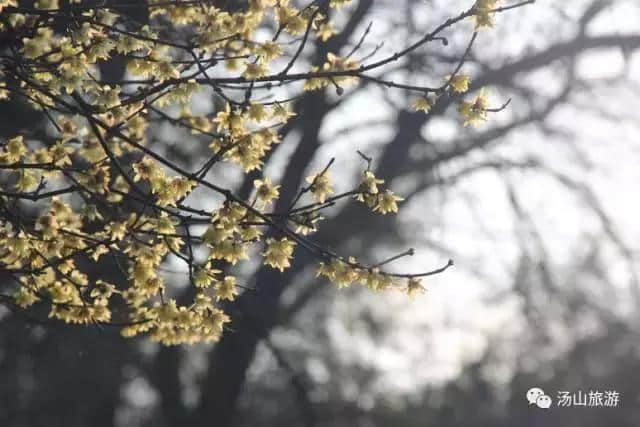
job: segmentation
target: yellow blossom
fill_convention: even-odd
[[[257,62],[255,63],[246,63],[246,68],[242,75],[247,79],[251,80],[259,78],[264,76],[268,74],[268,68],[264,62]]]
[[[7,159],[9,163],[17,162],[28,152],[23,142],[23,136],[18,136],[9,140],[6,145],[6,152],[8,156]]]
[[[500,0],[477,0],[474,6],[475,15],[476,23],[476,28],[479,29],[485,27],[490,28],[494,26],[493,12],[498,6]]]
[[[451,77],[446,78],[448,82],[450,79],[450,85],[453,91],[457,93],[464,93],[468,91],[471,80],[469,76],[465,74],[457,74]]]
[[[422,294],[426,292],[426,290],[422,285],[421,280],[417,278],[409,278],[406,285],[405,292],[411,297],[413,297]]]
[[[328,170],[323,173],[315,174],[307,177],[305,181],[311,184],[311,191],[313,196],[316,201],[320,203],[324,203],[329,195],[333,193],[333,188],[330,179]]]
[[[486,121],[487,121],[487,109],[489,108],[488,91],[482,89],[473,102],[462,101],[458,106],[458,110],[465,119],[464,126],[472,125],[476,126]]]
[[[273,185],[270,178],[267,177],[263,180],[254,180],[254,186],[257,192],[256,195],[259,200],[265,205],[269,203],[275,199],[279,196],[279,185]]]
[[[397,202],[404,199],[398,196],[389,190],[387,190],[378,197],[377,203],[375,207],[374,206],[374,211],[380,212],[381,214],[385,214],[391,212],[397,212],[398,210]]]
[[[291,267],[290,261],[293,255],[295,244],[296,243],[286,238],[283,238],[279,240],[271,238],[267,240],[267,248],[263,254],[265,258],[264,263],[283,272],[285,268]]]
[[[223,280],[217,282],[215,290],[216,292],[216,300],[226,300],[233,301],[238,292],[237,291],[237,287],[236,278],[233,276],[225,276]]]
[[[432,99],[428,97],[425,96],[417,98],[413,103],[413,106],[416,111],[422,111],[426,113],[430,111],[434,104]]]

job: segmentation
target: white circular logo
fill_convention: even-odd
[[[552,400],[550,396],[546,395],[544,391],[541,388],[535,387],[528,390],[526,394],[526,397],[530,405],[534,404],[540,408],[546,409],[550,408],[552,404]]]

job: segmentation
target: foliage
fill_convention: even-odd
[[[281,141],[277,130],[295,118],[288,105],[298,98],[264,97],[278,87],[299,84],[304,92],[334,89],[338,96],[363,81],[415,94],[414,108],[428,113],[441,99],[454,100],[465,125],[485,122],[488,114],[506,107],[490,108],[487,91],[465,100],[471,78],[461,71],[480,30],[492,27],[495,14],[533,2],[527,1],[500,7],[498,0],[480,0],[395,54],[374,60],[377,51],[361,54],[363,38],[347,54],[328,53],[322,62],[298,72],[299,62],[309,39],[330,40],[337,30],[330,17],[349,12],[345,0],[313,1],[301,6],[287,0],[254,0],[237,7],[221,8],[216,1],[159,1],[146,4],[151,21],[143,24],[127,13],[127,4],[118,4],[118,12],[92,2],[39,0],[30,8],[13,0],[0,0],[0,31],[8,47],[2,52],[0,97],[24,100],[48,119],[51,131],[44,138],[22,133],[4,141],[0,155],[0,266],[15,281],[16,291],[1,300],[24,311],[40,303],[49,306],[49,316],[70,323],[99,323],[121,325],[124,337],[145,333],[165,344],[218,341],[230,319],[221,303],[233,300],[245,289],[226,268],[240,261],[261,258],[264,265],[282,271],[290,267],[297,250],[309,251],[319,260],[318,274],[343,287],[359,282],[374,291],[399,288],[412,295],[423,291],[419,278],[443,272],[452,262],[432,271],[409,274],[392,273],[383,267],[401,257],[414,254],[412,249],[371,266],[337,253],[308,237],[316,231],[324,211],[345,198],[362,203],[376,214],[396,213],[401,199],[375,175],[368,156],[359,186],[335,195],[330,174],[333,158],[324,169],[310,175],[286,211],[273,211],[281,187],[266,177],[255,181],[253,195],[246,199],[207,177],[216,166],[226,162],[248,173],[260,168],[273,146]],[[392,82],[376,74],[390,64],[430,43],[448,44],[442,31],[468,19],[475,19],[475,29],[466,50],[449,76],[432,76],[441,84],[431,87]],[[211,156],[193,171],[156,149],[147,129],[165,124],[186,129],[209,145]],[[161,272],[170,259],[183,261],[189,276],[190,297],[187,302]],[[99,263],[106,257],[113,258],[123,280],[110,282],[85,266]],[[212,115],[192,111],[194,94],[210,91],[219,107]],[[196,209],[190,202],[196,192],[222,198],[214,210]],[[119,61],[126,63],[127,74],[118,80],[104,79],[102,69]],[[25,204],[36,204],[38,215],[25,215]]]

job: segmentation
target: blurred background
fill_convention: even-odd
[[[512,102],[479,128],[463,128],[453,103],[439,102],[431,115],[413,111],[411,94],[363,83],[338,96],[332,88],[303,96],[292,107],[299,115],[282,130],[283,141],[269,157],[263,170],[246,177],[232,165],[219,165],[207,177],[233,186],[239,194],[248,195],[253,180],[264,174],[283,185],[281,204],[287,207],[307,175],[323,168],[332,156],[337,159],[331,170],[338,190],[353,188],[365,164],[356,149],[373,158],[375,173],[406,198],[397,217],[377,216],[348,201],[330,209],[315,239],[343,253],[353,253],[367,261],[380,260],[413,246],[417,254],[394,265],[398,272],[428,271],[453,258],[456,267],[425,281],[428,294],[417,298],[356,288],[340,290],[314,277],[312,258],[299,249],[294,267],[281,276],[248,263],[234,272],[257,291],[246,291],[232,307],[233,325],[216,346],[162,347],[144,339],[122,339],[117,329],[105,327],[73,327],[30,318],[0,307],[0,426],[69,427],[258,426],[640,426],[640,284],[638,280],[640,145],[640,5],[637,0],[538,0],[535,4],[497,15],[495,29],[481,31],[463,71],[472,76],[472,90],[488,87],[494,107]],[[371,22],[371,31],[354,57],[360,59],[378,48],[376,58],[391,54],[472,5],[472,0],[356,0],[333,17],[343,31],[328,41],[309,47],[297,67],[301,72],[333,52],[345,54],[353,48]],[[431,44],[383,71],[389,80],[435,85],[455,68],[474,29],[471,20],[446,32],[449,45]],[[153,149],[193,166],[207,151],[208,142],[165,123],[150,128]],[[0,102],[0,133],[4,138],[26,129],[46,135],[45,121],[20,103]],[[557,407],[557,392],[617,391],[621,397],[617,407]],[[525,394],[531,387],[541,387],[555,402],[547,411],[528,404]],[[220,107],[205,90],[194,101],[193,110],[215,114]],[[299,94],[300,86],[287,85],[256,95],[265,99]],[[165,272],[176,287],[186,286],[184,270],[168,261]],[[205,208],[219,203],[196,195],[193,204]],[[105,66],[102,73],[119,79],[120,68]]]

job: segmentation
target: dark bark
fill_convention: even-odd
[[[235,312],[233,316],[233,332],[226,333],[216,347],[209,363],[209,371],[203,385],[201,401],[195,423],[204,426],[211,425],[211,420],[215,419],[218,426],[231,425],[245,379],[246,372],[255,354],[257,345],[273,326],[275,322],[280,297],[291,274],[263,268],[257,275],[255,281],[256,291],[243,294],[235,305]],[[275,208],[276,211],[285,211],[292,202],[304,177],[308,164],[319,147],[319,130],[325,115],[328,111],[328,105],[324,97],[309,95],[301,105],[305,117],[303,133],[282,180],[281,195]],[[244,313],[251,313],[250,317]]]
[[[283,273],[262,268],[255,278],[256,292],[247,292],[238,299],[233,316],[233,332],[226,333],[213,352],[209,362],[209,370],[202,386],[201,400],[194,421],[196,425],[207,426],[211,425],[222,426],[232,425],[245,380],[246,372],[252,362],[258,344],[270,331],[277,322],[277,316],[281,295],[295,272]],[[324,95],[314,93],[304,96],[296,106],[296,112],[305,119],[296,123],[301,132],[300,140],[289,162],[282,180],[281,195],[274,211],[285,211],[293,201],[307,172],[307,168],[320,145],[319,132],[326,115],[332,108]],[[314,62],[319,63],[324,61],[328,52],[338,52],[351,38],[373,4],[373,0],[361,0],[340,35],[333,38],[325,45],[317,47]]]

